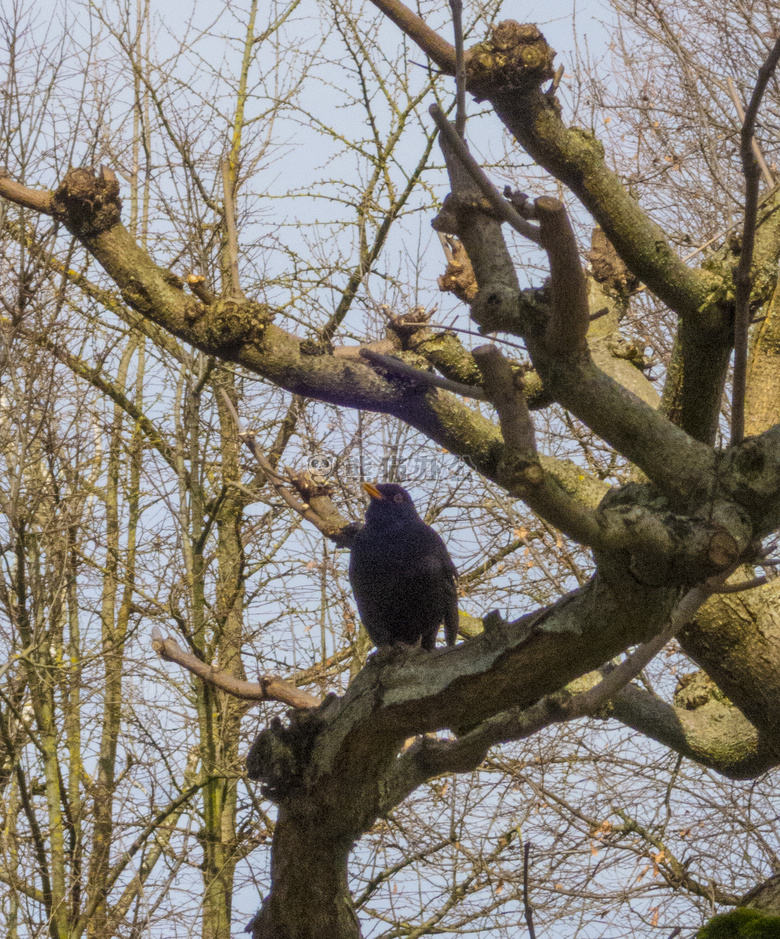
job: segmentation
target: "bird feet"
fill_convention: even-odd
[[[372,654],[371,658],[377,665],[381,665],[391,661],[396,661],[403,657],[409,657],[420,654],[424,652],[421,648],[419,644],[413,645],[401,642],[393,642],[377,647],[376,651]]]

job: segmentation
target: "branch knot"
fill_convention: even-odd
[[[466,56],[467,86],[479,100],[502,93],[525,94],[539,87],[543,82],[553,79],[555,73],[553,63],[556,53],[548,44],[537,27],[531,24],[520,24],[513,20],[506,20],[493,27],[491,37],[471,48]]]
[[[55,192],[52,202],[52,214],[63,221],[69,229],[79,236],[90,236],[109,229],[119,223],[121,212],[121,201],[119,197],[119,185],[115,175],[112,171],[102,168],[99,176],[86,168],[76,168],[68,172]]]

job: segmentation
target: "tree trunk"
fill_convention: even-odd
[[[274,834],[271,873],[274,890],[267,898],[252,924],[252,939],[359,939],[361,934],[347,882],[347,862],[352,843],[332,834],[326,820],[321,816],[303,815],[281,806]]]

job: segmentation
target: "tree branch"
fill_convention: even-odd
[[[456,57],[454,47],[443,39],[418,16],[398,0],[370,0],[378,9],[416,43],[425,54],[434,61],[445,74],[454,75],[456,67]]]
[[[498,430],[492,422],[439,389],[411,390],[405,382],[381,376],[371,367],[333,356],[308,354],[299,339],[272,325],[272,311],[255,301],[231,298],[205,306],[186,294],[175,276],[154,264],[121,224],[117,182],[107,170],[99,179],[84,169],[70,171],[56,192],[57,213],[117,283],[127,301],[147,317],[213,355],[239,363],[288,390],[338,404],[371,409],[395,415],[458,455],[468,455],[476,469],[518,494],[527,497]],[[715,485],[715,456],[710,448],[695,441],[604,374],[586,357],[552,356],[532,326],[526,341],[543,382],[553,396],[646,473],[661,490],[675,500],[686,499]],[[497,221],[472,206],[465,206],[462,219],[469,224],[463,234],[481,288],[473,309],[481,309],[487,322],[495,309],[517,309],[517,278]],[[729,462],[730,487],[755,523],[758,536],[773,519],[774,505],[780,512],[780,480],[770,471],[780,439],[770,430]],[[640,519],[619,521],[613,534],[596,535],[587,511],[578,522],[583,543],[609,547],[648,546],[657,554],[656,522],[648,526]],[[696,516],[677,560],[695,561],[692,575],[679,566],[675,575],[687,583],[720,569],[728,560],[714,562],[710,555],[712,531]],[[739,553],[743,548],[745,520],[738,521],[725,503],[715,503],[712,513]],[[330,537],[349,539],[349,531],[321,529],[321,519],[276,479],[277,491],[291,507]],[[562,530],[575,531],[565,509],[574,510],[570,499],[558,511]],[[551,487],[546,493],[553,508],[560,494]],[[747,455],[762,453],[764,471]],[[250,435],[244,437],[257,459],[259,451]]]
[[[53,194],[47,190],[37,190],[31,189],[13,180],[8,176],[6,168],[0,167],[0,196],[4,197],[16,204],[49,216],[53,216]]]
[[[766,184],[770,188],[774,186],[774,179],[755,136],[752,141],[752,147],[754,155],[759,165]],[[732,78],[727,76],[726,81],[726,86],[730,97],[735,106],[740,121],[743,125],[746,118],[745,111]]]
[[[224,218],[226,226],[226,238],[229,263],[230,279],[230,288],[229,293],[236,297],[243,298],[244,295],[240,287],[238,257],[238,241],[233,186],[233,182],[231,178],[230,161],[226,158],[221,161],[221,168],[224,196]]]
[[[754,132],[759,108],[768,83],[780,60],[780,38],[779,38],[761,66],[741,130],[740,151],[746,188],[743,233],[739,262],[735,274],[734,370],[733,381],[731,443],[740,444],[744,437],[744,416],[748,345],[748,334],[750,322],[750,298],[752,287],[751,272],[756,234],[760,170],[754,148]]]
[[[455,71],[456,87],[456,111],[455,130],[458,136],[465,141],[466,111],[466,74],[464,56],[463,29],[462,20],[462,0],[449,0],[452,14],[455,49],[456,67]]]
[[[496,345],[491,344],[478,347],[473,350],[473,356],[483,376],[486,396],[494,405],[498,413],[503,438],[507,447],[525,454],[535,455],[537,451],[534,427],[524,396],[516,386],[515,377],[509,364]]]
[[[731,779],[754,779],[777,764],[777,751],[771,740],[759,734],[757,730],[735,706],[713,702],[693,710],[674,706],[635,684],[629,684],[613,697],[602,716],[616,719],[646,737],[655,740],[685,757],[710,768]]]
[[[587,286],[580,262],[576,241],[563,203],[554,198],[543,196],[535,201],[536,213],[540,223],[540,242],[549,258],[552,299],[550,317],[544,338],[553,355],[575,356],[586,350],[586,337],[590,321]]]
[[[434,740],[424,737],[400,757],[391,775],[392,782],[388,785],[384,810],[389,810],[391,800],[401,799],[424,781],[445,772],[463,772],[472,770],[481,763],[491,746],[527,738],[550,724],[568,721],[596,714],[606,703],[633,680],[684,625],[690,621],[715,588],[724,582],[730,572],[725,571],[707,583],[693,588],[676,604],[666,626],[653,638],[640,646],[615,668],[606,670],[600,682],[586,691],[573,694],[567,689],[545,696],[528,708],[517,707],[497,713],[454,740]]]
[[[430,387],[437,387],[465,397],[480,400],[487,400],[487,395],[484,389],[475,385],[469,385],[439,376],[431,372],[416,368],[395,357],[383,354],[367,347],[360,347],[360,356],[389,370],[412,379]]]
[[[677,495],[697,489],[715,465],[711,448],[697,442],[597,368],[586,353],[579,356],[560,355],[559,345],[568,353],[567,341],[584,353],[584,338],[589,322],[585,284],[573,236],[556,200],[540,202],[549,236],[548,244],[555,273],[553,277],[556,311],[547,332],[540,336],[531,317],[521,321],[517,314],[518,281],[497,221],[481,211],[467,191],[461,193],[457,188],[462,182],[457,171],[462,164],[444,135],[442,145],[453,189],[453,204],[448,215],[447,201],[439,217],[452,215],[455,231],[464,243],[480,289],[472,306],[472,317],[486,331],[506,329],[525,337],[533,362],[548,393],[590,426],[593,430],[647,473],[666,493]],[[546,340],[549,335],[554,347],[550,348]]]
[[[536,935],[533,918],[533,907],[530,901],[529,892],[529,861],[530,851],[532,846],[530,842],[525,842],[523,856],[523,898],[524,914],[529,933],[529,939],[536,939]]]
[[[429,107],[429,111],[441,134],[499,217],[522,235],[537,244],[541,243],[541,236],[539,228],[524,219],[511,204],[502,197],[470,152],[466,143],[448,120],[438,104],[434,104]]]
[[[616,667],[608,671],[600,683],[592,688],[575,696],[572,700],[569,711],[572,717],[592,715],[639,674],[672,638],[688,623],[692,620],[700,608],[718,587],[724,583],[733,571],[731,567],[708,581],[689,590],[678,603],[666,627],[651,640],[641,645]]]
[[[239,679],[220,668],[206,663],[181,647],[174,639],[163,637],[155,626],[152,641],[152,647],[164,660],[173,662],[183,667],[207,683],[243,700],[259,702],[269,700],[275,700],[297,708],[312,708],[321,705],[321,700],[276,676],[262,677],[258,684]]]
[[[471,48],[466,57],[468,88],[487,100],[527,153],[540,165],[571,189],[602,227],[628,268],[683,320],[677,350],[681,391],[674,408],[682,427],[695,438],[711,444],[714,438],[730,354],[732,329],[731,310],[716,298],[723,295],[724,282],[732,273],[689,268],[674,251],[662,229],[645,214],[617,176],[606,164],[603,147],[593,134],[563,125],[557,103],[538,86],[549,74],[539,63],[552,61],[554,54],[536,28],[507,21],[494,28],[494,37]],[[473,309],[474,320],[489,330],[506,329],[513,332],[514,284],[495,273],[487,297],[478,297]],[[394,21],[417,41],[401,2],[394,0]],[[465,244],[476,272],[478,266],[473,245]],[[480,290],[487,284],[483,268]]]
[[[494,344],[473,349],[473,355],[482,374],[486,393],[498,412],[505,449],[501,459],[500,472],[508,491],[523,498],[532,509],[561,531],[583,544],[599,545],[603,534],[603,525],[594,509],[573,498],[552,478],[545,472],[538,457],[533,426],[525,399],[516,386],[514,376],[508,362]]]
[[[602,147],[594,137],[577,128],[566,128],[554,103],[537,86],[529,85],[529,76],[539,75],[543,81],[547,75],[534,66],[526,67],[521,45],[535,43],[539,52],[546,44],[535,27],[523,26],[508,21],[507,25],[516,28],[503,30],[499,51],[489,39],[466,52],[467,86],[473,90],[477,59],[479,63],[479,97],[490,101],[500,118],[534,159],[576,194],[597,220],[629,268],[673,309],[696,316],[707,296],[707,278],[686,266],[671,248],[662,229],[647,217],[613,171],[606,164]],[[447,74],[454,74],[455,51],[399,0],[371,0],[397,25],[428,54],[435,48],[447,48],[439,64]],[[517,65],[511,73],[500,64],[515,57]],[[540,55],[533,55],[528,60],[538,63]]]
[[[289,507],[329,538],[341,546],[346,546],[350,543],[353,532],[353,523],[346,521],[334,511],[329,511],[325,517],[313,509],[310,502],[303,502],[289,490],[270,462],[258,447],[252,432],[242,430],[237,411],[224,389],[220,389],[220,393],[235,422],[239,438],[243,442],[253,455],[271,486]],[[294,481],[296,477],[289,477]]]

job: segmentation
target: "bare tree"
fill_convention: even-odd
[[[71,19],[49,51],[23,9],[4,21],[11,82],[5,99],[4,258],[3,553],[5,851],[0,878],[9,891],[8,935],[139,935],[150,928],[228,936],[235,900],[251,882],[264,892],[254,937],[359,936],[361,918],[389,936],[563,925],[573,934],[629,921],[636,934],[698,924],[777,870],[776,828],[764,775],[777,765],[778,638],[771,538],[780,525],[774,328],[778,256],[775,188],[741,190],[744,168],[776,106],[772,9],[704,10],[707,37],[729,30],[743,45],[724,76],[702,70],[711,47],[684,42],[694,23],[657,3],[622,10],[621,73],[608,94],[592,72],[567,86],[539,29],[497,19],[494,6],[466,10],[464,63],[442,31],[446,9],[423,20],[396,0],[373,0],[380,13],[325,4],[322,33],[304,44],[297,3],[226,10],[222,24],[236,57],[215,65],[212,24],[183,23],[172,56],[154,48],[167,23],[147,9],[89,9],[95,40],[75,71],[68,69],[85,20]],[[461,644],[429,655],[418,650],[368,657],[344,581],[344,559],[359,511],[354,484],[376,461],[381,441],[385,476],[400,478],[411,454],[451,453],[451,476],[428,488],[428,519],[463,534]],[[501,196],[463,140],[463,98],[451,125],[443,76],[455,75],[536,164]],[[412,238],[422,214],[440,232],[448,265],[439,286],[468,308],[469,320],[432,311],[432,279]],[[730,353],[748,337],[735,320],[737,280],[755,322],[746,382],[729,383]],[[263,729],[249,750],[249,786],[241,770],[241,698],[261,702]],[[296,236],[263,225],[263,209],[284,195]],[[440,203],[430,166],[437,133],[451,192]],[[283,148],[299,124],[311,149],[290,173]],[[428,67],[391,53],[399,29],[429,57]],[[156,623],[154,650],[190,671],[161,670],[137,631]],[[82,83],[72,129],[57,108],[76,74]],[[519,245],[548,280],[520,286]],[[303,471],[312,454],[336,462],[327,482]],[[564,118],[563,94],[587,114],[591,130]],[[642,74],[634,43],[657,50]],[[340,101],[328,118],[314,88]],[[665,384],[660,396],[647,378],[650,362]],[[469,342],[468,329],[494,338],[489,346]],[[735,832],[749,845],[736,863]],[[273,702],[296,706],[282,721]],[[119,196],[130,187],[128,225]],[[627,124],[612,140],[613,114]]]

